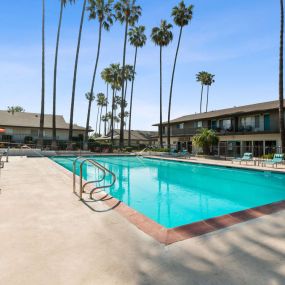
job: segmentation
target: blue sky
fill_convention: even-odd
[[[193,0],[184,2],[195,5],[192,23],[185,30],[182,40],[174,85],[172,118],[199,111],[200,87],[195,78],[195,74],[203,69],[216,75],[216,83],[211,89],[209,110],[277,99],[278,93],[279,1],[262,0]],[[12,105],[21,105],[29,112],[40,112],[41,71],[41,0],[17,0],[12,3],[5,1],[1,4],[0,29],[1,38],[0,55],[1,101],[0,110]],[[133,129],[153,129],[151,125],[159,121],[159,50],[149,39],[146,46],[139,51],[135,89]],[[83,0],[78,0],[76,5],[69,6],[64,10],[62,33],[59,55],[58,76],[58,94],[57,111],[69,121],[69,113],[73,71],[78,30]],[[96,53],[98,29],[97,21],[90,21],[86,18],[83,30],[76,95],[75,122],[84,126],[86,121],[87,103],[84,94],[89,91]],[[46,113],[52,113],[52,87],[54,52],[60,0],[47,1],[46,30]],[[171,20],[171,8],[179,2],[176,0],[137,0],[144,10],[139,24],[146,25],[148,38],[152,27],[159,24],[161,19]],[[99,66],[99,72],[111,63],[118,63],[122,61],[123,36],[123,27],[116,22],[110,33],[103,33],[102,51]],[[179,29],[173,27],[174,39],[172,44],[164,50],[164,85],[164,120],[166,119],[170,77]],[[98,75],[94,92],[105,92],[106,87]],[[128,46],[127,63],[133,63],[134,49]],[[95,126],[96,116],[95,105],[93,105],[91,125]]]

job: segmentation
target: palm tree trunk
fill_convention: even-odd
[[[126,101],[127,92],[128,86],[128,80],[124,81],[126,82],[125,89],[124,101]]]
[[[170,92],[169,100],[168,115],[167,133],[167,145],[170,150],[170,123],[171,109],[172,97],[173,87],[175,72],[177,60],[179,49],[181,41],[182,31],[183,31],[183,27],[180,27],[180,30],[178,42],[175,56],[173,68],[171,81]]]
[[[207,85],[207,95],[206,108],[206,112],[208,112],[208,107],[209,93],[209,87],[211,86]]]
[[[107,118],[108,105],[108,101],[109,93],[108,95],[109,91],[109,84],[107,84],[107,89],[106,102],[105,117]],[[107,122],[105,119],[104,126],[104,134],[106,137],[107,133]]]
[[[75,93],[76,89],[77,71],[79,56],[80,46],[81,42],[81,38],[83,25],[85,13],[86,5],[87,0],[84,0],[81,18],[79,31],[77,47],[76,54],[74,70],[73,82],[72,93],[71,101],[70,116],[69,135],[69,139],[70,143],[72,141],[73,131],[73,123],[74,109]]]
[[[101,128],[102,116],[103,104],[101,107],[99,121],[99,136],[101,136]]]
[[[125,31],[124,42],[123,59],[123,63],[122,68],[123,68],[122,88],[122,92],[121,99],[122,97],[121,104],[121,113],[122,115],[120,125],[120,141],[119,143],[120,147],[124,147],[124,109],[124,101],[125,85],[124,74],[126,55],[126,47],[127,41],[128,23],[128,19],[126,19]]]
[[[62,17],[63,13],[64,5],[63,1],[61,1],[60,15],[59,20],[57,36],[56,45],[55,57],[54,68],[54,75],[53,94],[53,115],[52,124],[53,122],[52,129],[52,143],[53,147],[56,147],[56,104],[57,84],[57,70],[58,56],[59,44],[61,29],[62,21]]]
[[[40,121],[39,140],[38,145],[41,147],[43,147],[43,140],[44,124],[44,120],[45,100],[45,0],[42,0],[42,79],[41,98],[41,108]]]
[[[111,121],[110,127],[111,131],[111,141],[113,147],[113,142],[114,142],[113,138],[114,134],[114,107],[115,93],[115,89],[113,89],[112,102],[112,106]]]
[[[162,130],[162,46],[160,46],[160,118],[159,135],[161,149],[163,147]]]
[[[202,100],[203,96],[203,92],[204,86],[202,83],[201,93],[200,102],[200,113],[202,113],[202,102],[203,98]]]
[[[284,116],[284,106],[283,85],[283,47],[284,27],[284,9],[283,0],[280,0],[281,12],[281,18],[280,39],[280,47],[279,68],[279,123],[280,127],[281,143],[281,152],[285,152],[285,137]]]
[[[132,109],[133,99],[134,83],[135,78],[134,76],[132,80],[131,91],[130,101],[129,118],[129,124],[128,141],[128,145],[130,148],[131,144],[131,123]],[[136,68],[137,56],[137,52],[138,48],[136,46],[135,50],[134,67],[134,73],[135,75]]]
[[[87,149],[88,147],[88,133],[90,122],[90,114],[91,110],[93,93],[94,89],[95,82],[97,70],[99,60],[101,44],[102,30],[102,22],[100,22],[99,29],[99,34],[98,43],[96,60],[94,69],[93,74],[90,92],[91,95],[89,99],[88,113],[87,116],[85,133],[84,140],[84,149]]]
[[[98,121],[100,109],[100,107],[98,104],[97,116],[96,121],[96,125],[95,134],[97,134],[98,126]]]

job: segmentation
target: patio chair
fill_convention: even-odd
[[[277,169],[278,164],[282,164],[284,161],[284,154],[275,154],[272,160],[266,161],[263,162],[263,166],[270,165],[272,165],[272,167],[276,166]]]
[[[178,156],[178,157],[182,158],[186,158],[190,159],[191,158],[191,154],[186,150],[182,150],[181,152],[177,154]]]
[[[5,156],[6,158],[6,162],[8,162],[9,158],[9,153],[10,147],[9,147],[5,150],[0,152],[1,157]]]
[[[0,168],[4,168],[4,161],[2,161],[3,156],[4,155],[0,154]]]
[[[237,162],[239,162],[241,164],[242,162],[246,162],[247,165],[247,162],[252,161],[253,161],[253,154],[251,153],[244,153],[243,157],[239,158],[236,158],[232,160],[232,163]]]

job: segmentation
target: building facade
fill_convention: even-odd
[[[23,112],[17,112],[13,113],[6,111],[0,111],[0,126],[1,130],[0,137],[0,141],[4,142],[19,143],[35,143],[39,137],[40,114]],[[63,116],[57,115],[56,118],[56,133],[58,141],[68,141],[69,129],[69,124],[65,122]],[[44,126],[44,141],[52,141],[52,115],[45,115]],[[86,128],[74,125],[73,130],[73,134],[74,140],[78,140],[82,139]]]
[[[192,152],[192,142],[193,138],[201,128],[211,129],[217,132],[220,141],[216,151],[221,156],[225,151],[227,155],[239,155],[247,151],[253,152],[255,156],[259,156],[265,154],[273,152],[281,145],[281,137],[279,131],[279,101],[272,101],[263,103],[249,105],[202,113],[185,116],[170,121],[170,125],[171,145],[179,150],[185,148]],[[163,131],[163,140],[165,147],[167,142],[167,123],[165,122],[162,127]]]

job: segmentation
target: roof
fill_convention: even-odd
[[[154,139],[158,136],[158,132],[154,131],[149,131],[135,130],[131,130],[131,140],[148,141],[152,139]],[[120,130],[116,129],[114,131],[114,139],[119,139],[120,134]],[[97,139],[99,140],[106,140],[110,139],[110,132],[109,132],[107,137],[101,138],[103,137]],[[129,131],[125,130],[124,131],[124,138],[127,139],[128,137]]]
[[[15,112],[13,115],[11,112],[0,110],[0,126],[20,127],[39,128],[40,124],[40,114],[36,113],[20,112]],[[69,129],[69,124],[65,122],[64,117],[61,115],[57,115],[56,118],[56,128],[59,129]],[[51,114],[47,114],[45,115],[44,124],[44,128],[52,128],[52,116]],[[77,125],[74,125],[73,129],[76,130],[85,130],[85,128]]]
[[[218,110],[206,112],[204,113],[193,114],[184,116],[171,120],[170,123],[181,123],[189,121],[193,121],[197,120],[208,119],[216,117],[220,117],[236,115],[241,115],[249,113],[264,111],[274,110],[279,108],[279,101],[277,100],[278,101],[274,101],[259,103],[248,105],[241,106]],[[159,124],[155,124],[154,126],[159,126]],[[163,122],[163,124],[167,124],[167,122]],[[285,100],[284,102],[284,108],[285,106]]]

